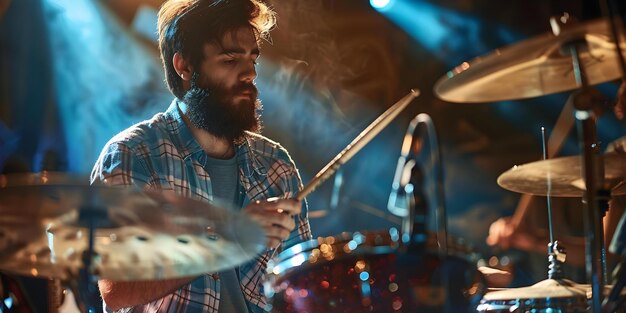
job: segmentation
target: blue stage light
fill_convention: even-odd
[[[393,0],[370,0],[370,3],[372,7],[379,11],[383,11],[387,9],[391,6]]]

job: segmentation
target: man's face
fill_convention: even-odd
[[[237,141],[242,138],[244,130],[256,131],[260,128],[260,124],[257,111],[260,110],[260,102],[257,98],[258,92],[253,82],[256,77],[256,61],[259,56],[259,49],[252,29],[248,27],[243,27],[234,32],[228,33],[223,37],[221,45],[213,44],[206,44],[204,48],[204,60],[196,73],[198,77],[192,87],[186,94],[183,100],[189,107],[189,117],[194,126],[205,130],[219,137]]]

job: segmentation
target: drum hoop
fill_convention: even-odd
[[[279,253],[275,258],[269,261],[267,268],[267,272],[278,276],[295,267],[324,263],[356,255],[375,255],[396,253],[402,244],[395,238],[387,238],[379,243],[374,238],[374,242],[366,241],[374,236],[384,235],[389,236],[389,230],[374,230],[362,232],[344,232],[334,236],[313,239],[299,243],[288,248]],[[448,257],[453,257],[465,260],[469,262],[476,262],[479,258],[478,254],[462,242],[451,241],[448,246]],[[320,248],[322,244],[327,244],[335,249],[332,254],[332,257],[325,258],[318,250],[318,256],[313,256],[313,251]],[[349,244],[353,240],[356,246],[345,250],[345,245]]]
[[[369,255],[378,255],[393,254],[398,250],[398,246],[370,246],[362,245],[348,252],[342,251],[331,258],[326,258],[322,256],[315,258],[311,249],[294,254],[289,257],[283,258],[278,262],[268,265],[268,271],[276,275],[288,275],[291,270],[298,268],[321,265],[350,257],[366,257]],[[312,258],[316,261],[311,262]]]

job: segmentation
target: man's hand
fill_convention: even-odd
[[[253,220],[261,225],[266,232],[267,239],[266,244],[268,248],[277,248],[284,240],[288,238],[290,233],[296,226],[293,216],[301,213],[301,202],[294,199],[277,199],[273,198],[266,200],[253,202],[241,210]]]
[[[486,240],[486,243],[491,246],[499,246],[504,249],[515,248],[526,251],[535,251],[537,248],[537,239],[518,227],[512,222],[510,217],[505,217],[499,219],[492,223],[489,229],[489,234]]]

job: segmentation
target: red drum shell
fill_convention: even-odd
[[[485,289],[484,280],[473,262],[468,261],[467,256],[476,256],[459,243],[450,244],[448,257],[440,258],[435,251],[436,244],[432,235],[423,249],[405,252],[399,243],[397,230],[392,229],[387,231],[347,233],[336,236],[307,241],[282,252],[269,266],[269,280],[264,289],[273,301],[267,311],[280,312],[473,312]]]

